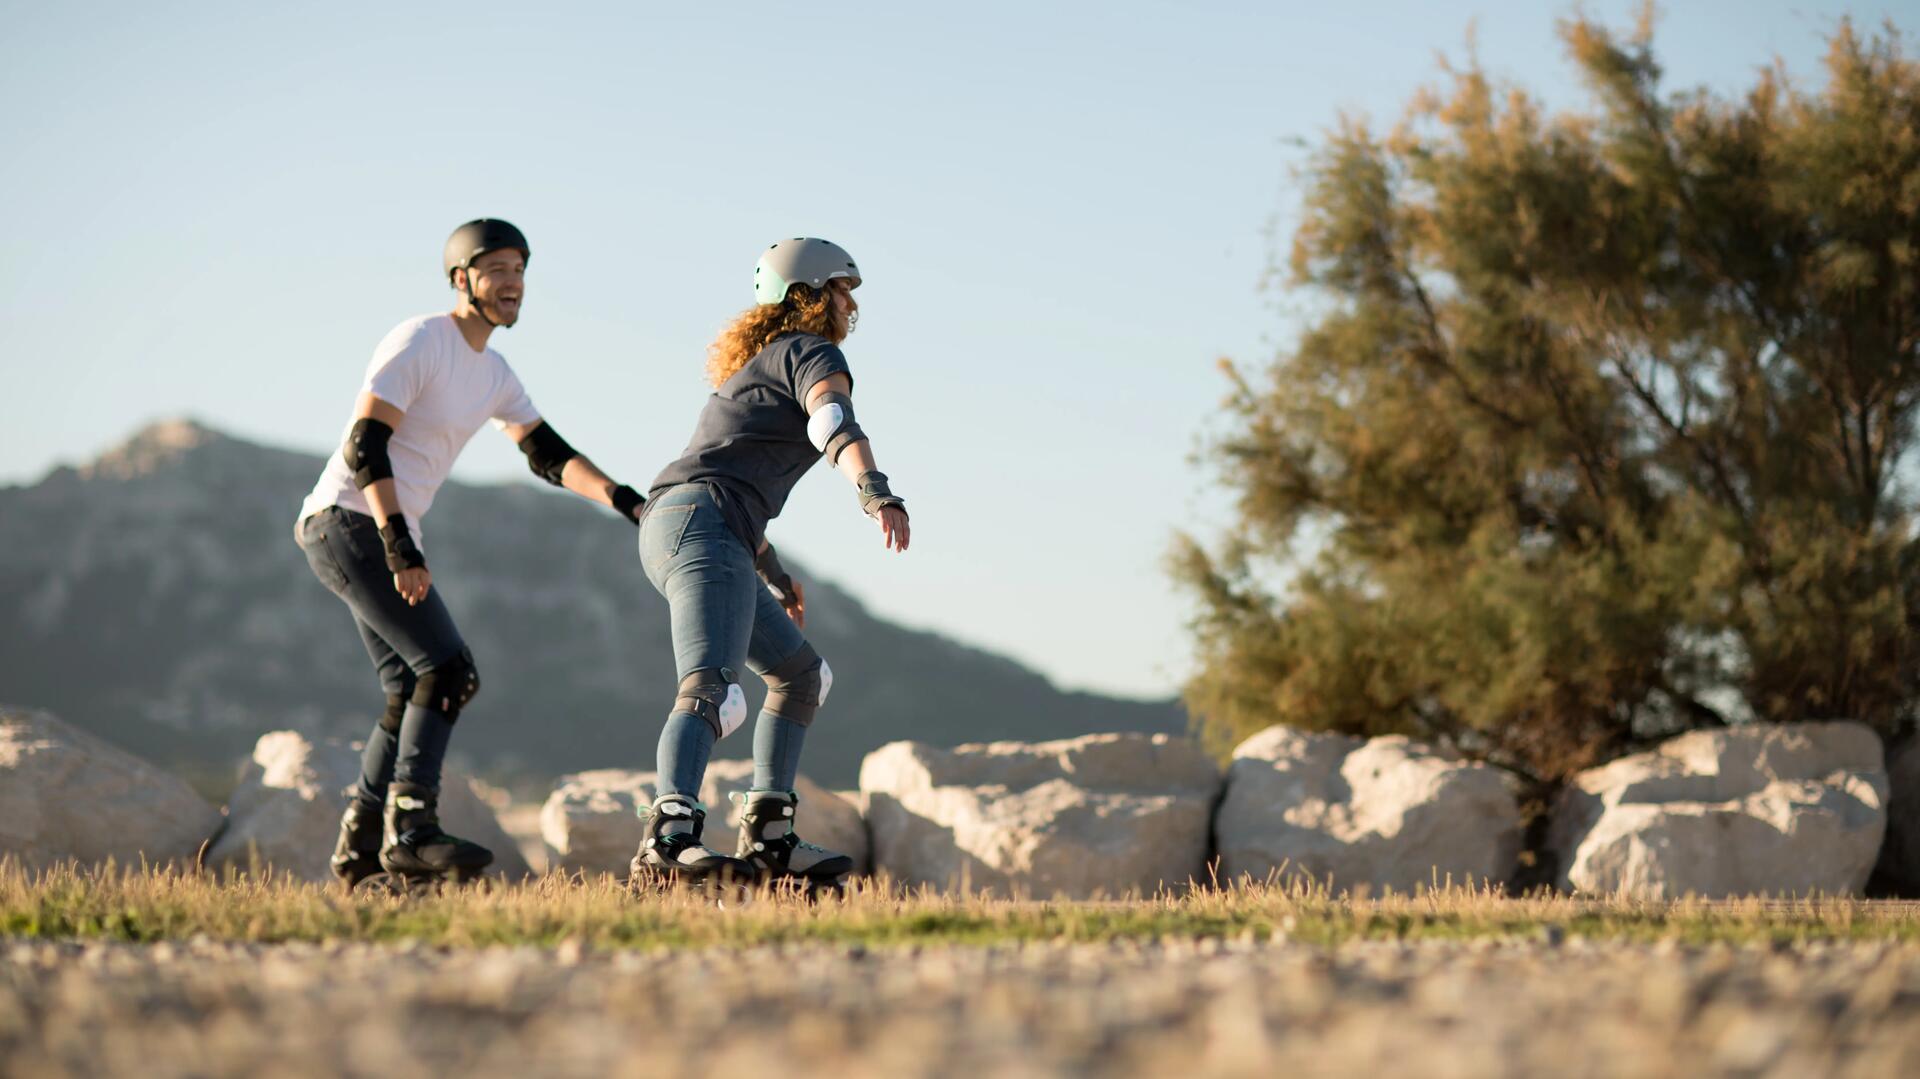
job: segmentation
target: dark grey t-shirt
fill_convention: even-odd
[[[650,500],[674,485],[708,483],[732,530],[756,552],[768,522],[779,514],[794,485],[823,454],[809,439],[803,401],[813,385],[836,372],[851,375],[842,350],[821,336],[794,333],[774,339],[715,391],[701,412],[692,438],[683,454],[656,477],[649,492]]]

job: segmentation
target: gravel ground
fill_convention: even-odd
[[[881,950],[815,945],[730,951],[592,953],[573,946],[459,951],[363,945],[83,944],[0,940],[0,1074],[11,1076],[236,1076],[381,1075],[626,1076],[728,1072],[737,1075],[1137,1075],[1702,1076],[1911,1076],[1920,1057],[1920,945],[1812,945],[1782,950],[1579,942],[1351,944],[1330,951],[1294,943],[1214,942]]]

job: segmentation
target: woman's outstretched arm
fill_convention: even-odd
[[[885,475],[878,470],[870,440],[861,430],[853,440],[840,447],[833,465],[860,490],[863,510],[879,524],[883,534],[883,542],[888,549],[904,552],[910,543],[910,522],[903,501],[892,494]],[[837,398],[850,404],[851,380],[846,374],[837,373],[820,380],[807,391],[806,411],[812,416]]]

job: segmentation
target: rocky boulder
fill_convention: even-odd
[[[601,769],[563,776],[541,810],[540,827],[551,871],[627,874],[629,863],[644,835],[645,826],[637,811],[650,804],[656,790],[656,773],[614,769]]]
[[[203,841],[219,831],[221,814],[182,780],[44,712],[0,708],[0,856],[13,856],[29,869],[42,868],[71,859],[90,865],[112,859],[118,866],[192,864]]]
[[[1218,768],[1195,743],[1168,735],[1104,734],[1040,743],[1001,742],[942,749],[915,742],[894,742],[867,755],[860,772],[875,867],[903,885],[1050,897],[1086,897],[1181,886],[1205,876],[1210,814],[1221,785]]]
[[[1659,899],[1758,895],[1851,894],[1862,888],[1876,862],[1887,823],[1888,784],[1879,737],[1862,723],[1838,722],[1758,726],[1690,732],[1648,751],[1578,774],[1554,808],[1548,846],[1558,861],[1561,886],[1579,892]]]
[[[1466,761],[1398,735],[1368,739],[1275,726],[1250,737],[1235,749],[1214,827],[1222,881],[1295,879],[1330,885],[1337,892],[1364,886],[1375,893],[1388,888],[1405,894],[1440,883],[1506,883],[1515,871],[1524,832],[1514,784],[1497,769]]]
[[[208,854],[208,864],[230,865],[245,870],[257,865],[309,881],[331,881],[328,861],[336,841],[344,801],[356,782],[360,767],[359,745],[335,740],[314,741],[295,731],[277,731],[260,736],[229,802],[228,828]],[[459,773],[448,769],[443,775],[439,812],[444,829],[488,847],[496,856],[487,874],[515,880],[532,872],[515,842],[501,826],[494,811]]]
[[[650,803],[656,792],[656,773],[609,769],[564,776],[542,810],[541,829],[553,869],[625,875],[646,828],[637,811]],[[867,865],[868,845],[865,826],[856,807],[803,775],[795,780],[800,802],[797,829],[804,840],[852,856],[858,868]],[[703,839],[711,846],[731,854],[735,848],[740,812],[727,796],[733,791],[745,791],[751,784],[752,762],[741,760],[717,760],[710,762],[699,796],[710,812]]]

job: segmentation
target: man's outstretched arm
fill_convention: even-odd
[[[636,520],[645,500],[633,488],[617,483],[597,467],[589,458],[575,450],[544,419],[530,424],[509,424],[503,431],[517,444],[528,459],[529,468],[543,480],[620,513],[630,520]]]

